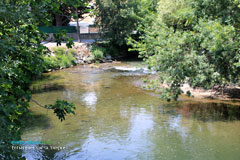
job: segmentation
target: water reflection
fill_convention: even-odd
[[[55,83],[48,83],[48,84],[37,86],[39,85],[33,85],[31,89],[31,91],[33,94],[40,93],[52,92],[57,91],[64,91],[65,89],[64,85],[62,85]]]
[[[82,96],[82,98],[83,100],[87,106],[95,106],[97,102],[97,97],[95,92],[88,92],[86,93]]]
[[[182,138],[185,138],[187,135],[188,130],[187,127],[182,126],[182,116],[180,115],[176,116],[174,116],[169,119],[167,123],[169,123],[169,129],[172,130],[173,130],[179,133]]]
[[[186,102],[182,101],[177,104],[163,102],[157,96],[134,85],[136,81],[142,77],[119,73],[115,70],[111,70],[106,72],[100,69],[91,68],[85,66],[81,67],[52,73],[52,75],[65,77],[51,82],[63,85],[65,90],[57,90],[50,92],[43,92],[33,95],[34,99],[44,104],[48,104],[54,102],[57,98],[70,100],[75,104],[77,108],[75,116],[68,116],[65,122],[60,123],[54,114],[33,105],[32,108],[35,113],[47,115],[48,119],[39,117],[25,131],[22,137],[24,139],[50,139],[57,144],[54,145],[66,146],[66,150],[57,151],[39,150],[24,152],[28,159],[92,159],[164,159],[168,160],[175,159],[195,159],[230,160],[239,159],[240,155],[240,116],[239,107],[213,103],[202,103]],[[140,72],[134,70],[130,72]]]
[[[27,160],[33,160],[37,159],[48,160],[61,160],[65,159],[65,157],[64,150],[59,150],[58,146],[48,145],[32,145],[27,147],[31,148],[29,147],[35,148],[30,150],[27,150],[23,156],[27,158]]]
[[[152,119],[152,115],[147,114],[145,109],[141,109],[140,112],[136,107],[134,110],[130,111],[132,115],[130,118],[131,119],[130,124],[131,127],[126,132],[122,132],[115,126],[113,126],[107,129],[95,130],[95,126],[90,132],[87,139],[83,145],[79,148],[71,150],[67,155],[68,159],[102,159],[98,157],[104,157],[104,159],[132,159],[136,159],[139,152],[142,150],[142,152],[146,152],[147,148],[150,148],[152,143],[148,141],[148,135],[151,131],[153,129],[154,123]],[[109,125],[118,125],[118,121],[115,121],[116,124],[109,122],[108,121]],[[136,111],[140,113],[136,115]],[[136,148],[139,148],[137,153]],[[107,122],[103,123],[107,125]]]
[[[176,109],[177,113],[181,114],[182,115],[186,118],[192,118],[203,121],[213,121],[211,122],[218,121],[229,121],[240,120],[240,107],[238,106],[232,106],[227,104],[215,103],[205,103],[193,104],[189,103],[191,104],[184,104],[183,106],[179,107]]]

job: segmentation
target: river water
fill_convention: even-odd
[[[40,148],[25,150],[24,156],[28,159],[59,159],[76,160],[80,159],[97,160],[121,160],[125,159],[134,160],[153,160],[157,159],[162,160],[240,160],[240,109],[239,104],[232,105],[216,101],[199,100],[192,98],[181,97],[179,101],[169,103],[160,99],[158,95],[150,91],[145,90],[140,87],[141,83],[141,79],[153,73],[144,68],[139,69],[139,63],[131,62],[121,62],[123,63],[101,64],[93,66],[89,65],[78,66],[73,68],[54,72],[46,74],[42,80],[37,81],[32,87],[34,92],[33,99],[44,105],[54,103],[56,99],[63,99],[74,103],[76,107],[76,114],[67,116],[66,121],[60,122],[51,110],[42,109],[33,103],[31,109],[32,115],[22,135],[22,139],[26,141],[46,141],[50,143],[45,145]]]

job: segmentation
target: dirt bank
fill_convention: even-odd
[[[228,100],[235,100],[240,101],[240,87],[233,86],[231,87],[226,87],[223,91],[223,92],[217,89],[205,90],[201,88],[195,89],[191,88],[189,85],[185,84],[181,89],[186,93],[188,91],[190,91],[193,97],[199,98],[204,99],[202,98],[211,99]]]

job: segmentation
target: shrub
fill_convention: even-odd
[[[219,1],[199,0],[181,0],[177,1],[173,0],[162,0],[159,4],[159,11],[151,25],[138,29],[144,33],[137,42],[130,38],[129,37],[129,42],[139,53],[147,63],[149,68],[153,69],[158,72],[159,77],[157,85],[154,86],[161,91],[162,97],[168,100],[172,98],[176,100],[182,92],[181,87],[187,82],[192,88],[202,87],[205,89],[210,89],[220,85],[223,89],[227,84],[235,84],[239,81],[240,69],[240,52],[239,48],[240,44],[239,26],[240,26],[239,18],[240,8],[230,0]],[[164,88],[158,83],[165,83],[168,87]]]
[[[43,57],[44,63],[43,62],[44,68],[45,72],[46,71],[50,69],[55,69],[60,68],[60,67],[56,58],[55,57],[47,56],[45,57]]]
[[[44,63],[44,70],[47,71],[50,69],[69,68],[71,65],[76,65],[75,60],[75,56],[74,58],[75,52],[73,49],[68,50],[62,47],[55,47],[57,48],[53,48],[53,49],[55,56],[47,56],[43,57]]]
[[[61,55],[66,54],[67,50],[65,48],[61,47],[54,47],[53,50],[56,55]]]
[[[104,56],[104,54],[102,50],[98,49],[97,49],[92,52],[92,53],[95,60],[102,60]]]
[[[91,47],[92,56],[93,54],[93,59],[96,61],[100,60],[101,62],[104,58],[104,56],[105,56],[107,51],[106,48],[94,45]]]

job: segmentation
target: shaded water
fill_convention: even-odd
[[[141,80],[149,71],[145,69],[139,69],[136,63],[117,63],[115,64],[102,64],[97,66],[97,68],[92,68],[88,65],[46,74],[47,79],[39,81],[33,85],[34,92],[33,99],[44,105],[54,103],[56,99],[65,99],[74,103],[77,108],[76,115],[69,115],[64,122],[60,122],[52,112],[41,108],[32,103],[32,108],[33,116],[29,120],[29,124],[26,128],[22,136],[23,140],[42,141],[47,141],[51,140],[53,144],[45,146],[41,149],[26,150],[25,155],[28,159],[90,159],[95,160],[99,159],[104,160],[141,159],[186,160],[190,159],[203,160],[240,160],[240,109],[238,105],[234,106],[217,102],[213,102],[195,101],[195,99],[190,99],[169,103],[160,100],[158,96],[151,92],[144,90],[139,87]],[[62,146],[67,147],[64,149],[50,149],[51,146]]]

